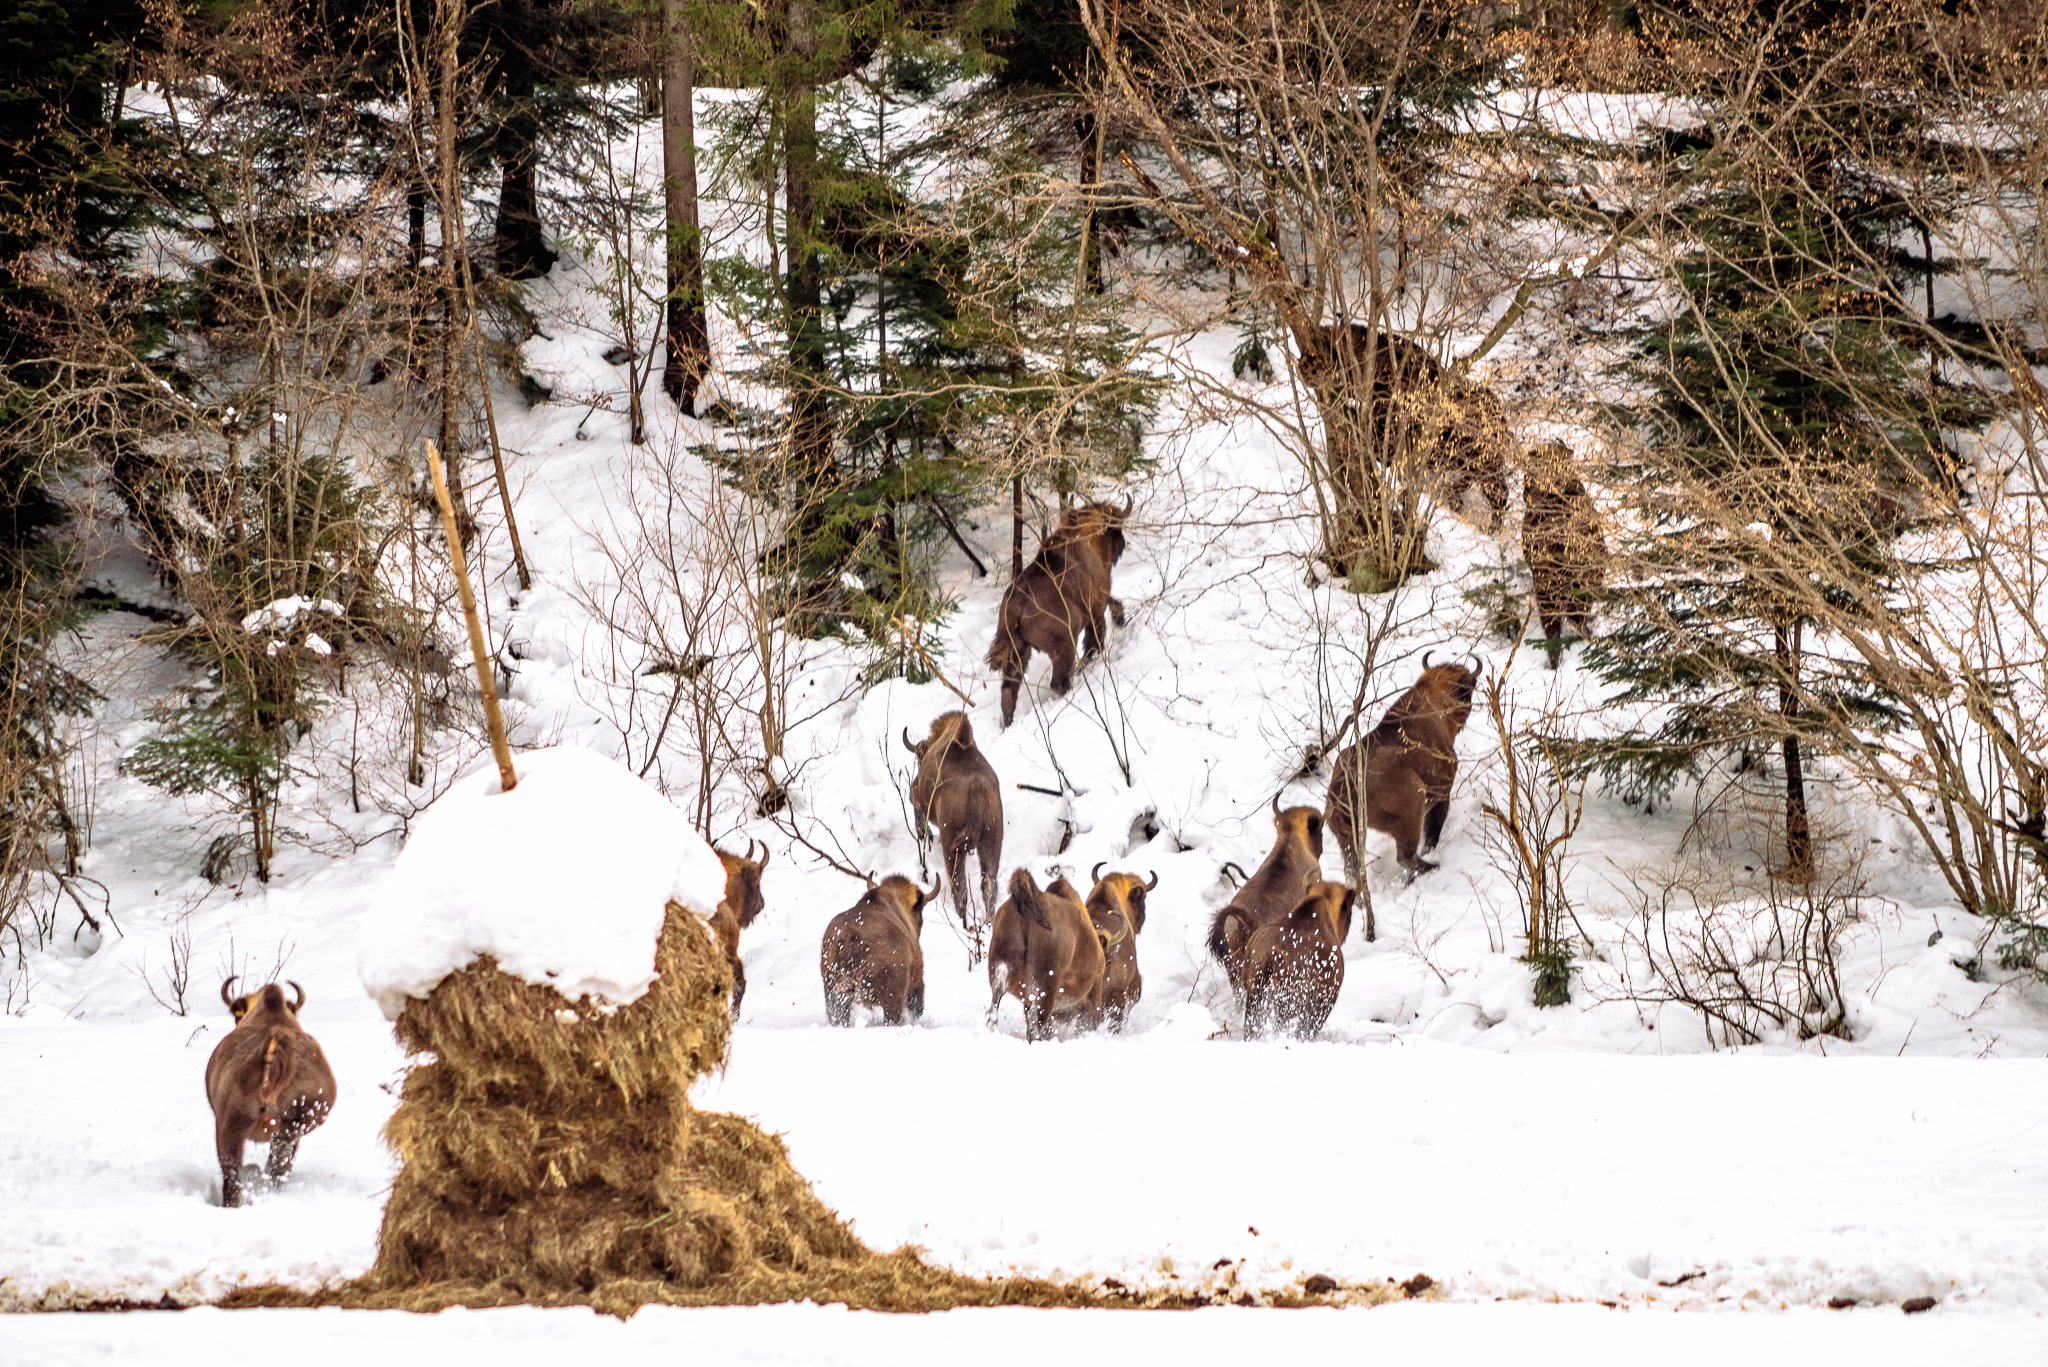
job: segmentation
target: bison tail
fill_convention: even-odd
[[[1042,895],[1028,870],[1020,867],[1014,871],[1009,882],[1009,894],[1019,913],[1042,928],[1050,929],[1050,920],[1042,902]]]
[[[1238,945],[1233,945],[1230,930],[1231,920],[1238,920],[1244,922],[1244,930],[1239,932],[1238,944],[1251,928],[1249,915],[1242,909],[1233,905],[1223,908],[1213,918],[1207,942],[1209,953],[1220,964],[1227,966],[1236,953]]]
[[[259,1101],[266,1106],[274,1105],[291,1074],[291,1052],[283,1034],[274,1034],[266,1044],[257,1088]]]
[[[1012,632],[1011,615],[1007,609],[1000,614],[994,638],[985,657],[986,663],[992,668],[1005,675],[1022,672],[1024,655],[1021,645]]]

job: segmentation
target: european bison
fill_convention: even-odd
[[[1608,556],[1598,509],[1575,472],[1570,448],[1554,440],[1532,452],[1527,463],[1522,545],[1531,576],[1533,604],[1546,641],[1547,668],[1557,668],[1563,635],[1568,632],[1586,639],[1591,610],[1604,584]]]
[[[820,963],[828,1022],[835,1026],[850,1026],[855,1005],[876,1010],[888,1025],[918,1022],[924,1007],[924,964],[920,941],[924,906],[939,890],[926,891],[904,876],[892,875],[871,886],[856,905],[832,918],[823,936]]]
[[[1098,931],[1074,888],[1063,877],[1041,891],[1027,869],[1019,868],[1011,874],[1008,899],[999,907],[993,925],[989,950],[990,1005],[987,1020],[993,1029],[1004,995],[1017,996],[1023,1009],[1027,1041],[1049,1038],[1061,1025],[1092,1029],[1101,1022],[1108,936]]]
[[[935,718],[925,741],[913,742],[906,727],[902,742],[920,761],[910,789],[921,837],[927,828],[937,829],[946,879],[961,926],[966,930],[977,924],[969,918],[966,861],[971,850],[978,858],[982,897],[981,920],[984,924],[994,912],[1004,830],[1003,808],[997,774],[977,747],[968,717],[956,709]]]
[[[1310,884],[1296,906],[1282,918],[1251,929],[1244,940],[1245,1026],[1248,1038],[1283,1029],[1305,1040],[1318,1034],[1331,1014],[1344,978],[1343,945],[1349,932],[1356,894],[1352,888],[1336,882],[1318,880]],[[1248,920],[1248,913],[1234,907],[1225,910],[1228,917]]]
[[[306,999],[303,989],[292,983],[295,999],[288,1001],[283,988],[274,982],[255,993],[233,996],[235,976],[221,985],[221,998],[237,1022],[210,1055],[205,1074],[206,1093],[215,1116],[217,1156],[221,1172],[223,1206],[236,1208],[244,1203],[243,1151],[247,1142],[269,1142],[265,1173],[273,1182],[288,1177],[300,1139],[323,1122],[336,1100],[335,1078],[317,1042],[301,1026],[297,1016]]]
[[[1213,917],[1207,942],[1210,954],[1223,966],[1235,999],[1244,1002],[1243,950],[1246,937],[1256,928],[1285,916],[1299,903],[1303,888],[1320,876],[1320,859],[1323,848],[1324,815],[1314,807],[1301,806],[1279,809],[1277,793],[1272,802],[1276,840],[1265,860],[1236,893],[1231,902]]]
[[[739,932],[751,925],[765,908],[760,882],[771,852],[764,845],[757,861],[754,856],[755,842],[750,838],[746,857],[735,855],[721,849],[714,850],[726,871],[726,894],[716,909],[710,925],[730,967],[733,983],[729,1009],[733,1020],[739,1016],[746,985],[744,970],[739,954]]]
[[[1157,888],[1159,879],[1156,871],[1147,882],[1130,873],[1102,873],[1104,864],[1099,862],[1091,873],[1092,889],[1085,904],[1090,919],[1100,936],[1108,937],[1102,1008],[1109,1028],[1120,1032],[1142,993],[1142,981],[1136,954],[1136,937],[1145,924],[1147,894]]]
[[[1426,652],[1419,680],[1391,705],[1378,726],[1360,743],[1346,747],[1337,757],[1326,800],[1330,828],[1342,852],[1348,881],[1354,888],[1361,887],[1361,834],[1357,817],[1357,787],[1363,780],[1365,827],[1394,837],[1400,866],[1412,876],[1436,868],[1420,855],[1437,847],[1458,765],[1454,742],[1469,718],[1478,679],[1478,669],[1460,664],[1431,665]],[[1368,942],[1377,934],[1369,905],[1365,933]]]
[[[1412,470],[1436,483],[1444,506],[1461,511],[1467,490],[1476,488],[1488,503],[1487,530],[1497,533],[1507,502],[1507,461],[1514,439],[1499,401],[1478,382],[1450,374],[1427,350],[1404,337],[1356,323],[1324,326],[1319,351],[1304,358],[1306,376],[1322,398],[1354,402],[1359,387],[1366,386],[1366,404],[1353,420],[1367,425],[1381,465],[1400,474]],[[1371,479],[1334,460],[1331,474],[1340,489],[1356,497],[1371,496]]]
[[[1052,661],[1051,687],[1063,696],[1068,690],[1077,661],[1077,642],[1088,657],[1098,653],[1107,632],[1105,614],[1124,624],[1123,606],[1111,593],[1112,568],[1125,550],[1124,524],[1132,509],[1128,499],[1121,508],[1106,502],[1090,502],[1070,510],[1033,559],[1006,589],[1001,604],[996,634],[986,658],[1002,677],[1002,719],[1005,727],[1012,722],[1025,669],[1034,650],[1046,653]]]

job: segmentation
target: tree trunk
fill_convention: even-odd
[[[1100,130],[1098,117],[1093,109],[1084,109],[1074,117],[1075,131],[1080,144],[1079,186],[1084,207],[1081,231],[1084,275],[1089,292],[1100,294],[1105,289],[1101,247],[1095,230],[1094,193],[1100,178],[1099,157]]]
[[[537,153],[533,115],[529,107],[518,107],[506,118],[500,132],[501,183],[494,251],[498,272],[507,279],[520,280],[542,277],[551,269],[557,256],[546,246],[539,214],[537,190]]]
[[[1023,554],[1025,515],[1023,477],[1021,473],[1013,477],[1012,486],[1013,521],[1012,536],[1012,582],[1020,577],[1024,567]]]
[[[465,540],[473,534],[474,524],[467,508],[460,462],[460,369],[458,328],[465,319],[460,308],[457,254],[461,208],[460,169],[457,163],[455,103],[457,99],[459,11],[445,3],[439,8],[435,108],[435,133],[440,242],[438,282],[442,306],[439,441],[447,461],[448,478]]]
[[[787,0],[787,48],[799,67],[797,82],[789,89],[783,124],[785,163],[784,241],[786,264],[785,284],[789,344],[791,448],[799,478],[807,482],[822,480],[829,471],[830,453],[824,406],[825,350],[821,312],[822,280],[815,233],[817,227],[814,188],[818,150],[814,72],[818,43],[815,0]]]
[[[1785,778],[1785,802],[1787,857],[1785,875],[1800,880],[1810,875],[1813,868],[1812,844],[1804,784],[1801,747],[1794,727],[1798,713],[1798,682],[1802,650],[1801,623],[1796,620],[1775,627],[1775,644],[1779,674],[1779,711],[1786,728],[1782,744]]]
[[[666,351],[662,388],[685,413],[696,415],[696,392],[708,368],[708,329],[703,290],[702,248],[698,214],[693,109],[695,73],[694,36],[684,0],[663,0],[663,68],[661,85],[667,243]]]

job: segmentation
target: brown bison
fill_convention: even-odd
[[[978,859],[982,899],[979,919],[984,923],[994,912],[1004,829],[1003,807],[996,773],[977,747],[968,717],[956,709],[935,719],[924,742],[913,742],[906,727],[903,733],[903,745],[919,758],[918,769],[910,789],[921,839],[928,828],[937,829],[946,881],[962,928],[977,924],[969,917],[966,860],[971,851]]]
[[[1550,442],[1530,454],[1525,477],[1525,510],[1521,541],[1531,577],[1533,604],[1546,641],[1547,667],[1557,668],[1562,638],[1567,632],[1586,639],[1591,610],[1604,584],[1608,556],[1598,509],[1574,471],[1572,453],[1562,442]]]
[[[1077,661],[1077,644],[1086,656],[1097,654],[1107,633],[1106,615],[1123,625],[1123,604],[1112,595],[1112,569],[1126,548],[1123,527],[1132,509],[1128,499],[1122,507],[1095,501],[1069,510],[1034,558],[1006,589],[1001,603],[997,630],[986,660],[1002,677],[1002,719],[1005,726],[1012,722],[1025,669],[1034,650],[1046,653],[1052,661],[1051,687],[1063,696],[1068,690]]]
[[[1356,892],[1344,884],[1316,879],[1288,914],[1246,932],[1242,957],[1245,992],[1245,1027],[1248,1038],[1283,1029],[1307,1040],[1320,1032],[1332,1011],[1344,978],[1343,946],[1350,929]],[[1249,913],[1232,906],[1223,915],[1249,923]]]
[[[1319,878],[1324,826],[1323,814],[1314,807],[1300,806],[1280,809],[1277,793],[1272,801],[1276,839],[1265,860],[1237,891],[1231,902],[1213,917],[1207,942],[1209,952],[1223,967],[1235,998],[1244,1001],[1243,952],[1246,937],[1252,931],[1289,913],[1299,903],[1303,887]]]
[[[237,1023],[210,1055],[205,1074],[206,1092],[215,1117],[217,1156],[221,1172],[223,1206],[236,1207],[244,1203],[243,1152],[248,1141],[269,1143],[265,1174],[274,1182],[288,1177],[301,1138],[323,1122],[336,1100],[336,1081],[318,1043],[301,1026],[297,1017],[305,1002],[305,991],[293,982],[294,999],[288,1001],[282,987],[273,982],[254,994],[232,995],[233,976],[222,982],[221,997]]]
[[[733,1020],[739,1016],[746,985],[744,969],[739,953],[740,932],[751,925],[764,909],[761,878],[771,853],[764,845],[758,860],[754,857],[755,843],[750,837],[747,856],[742,857],[720,849],[714,850],[726,871],[726,894],[716,909],[710,924],[730,968],[733,981],[729,1010]]]
[[[1026,868],[1018,868],[1009,880],[1009,897],[998,909],[992,929],[989,952],[991,994],[988,1021],[993,1028],[1005,994],[1017,997],[1023,1009],[1027,1041],[1050,1038],[1058,1027],[1096,1028],[1101,1019],[1109,936],[1097,930],[1075,889],[1062,877],[1042,891]]]
[[[871,886],[856,905],[834,917],[825,930],[819,959],[828,1023],[849,1027],[855,1005],[878,1011],[887,1024],[916,1023],[924,1008],[924,963],[920,941],[924,907],[939,889],[924,890],[907,877],[892,875]]]
[[[1365,828],[1393,836],[1400,865],[1412,876],[1437,867],[1420,856],[1437,847],[1458,767],[1455,742],[1470,714],[1479,675],[1476,667],[1454,664],[1431,666],[1426,652],[1419,680],[1390,706],[1380,723],[1361,743],[1346,747],[1337,757],[1326,800],[1330,828],[1343,855],[1347,879],[1354,888],[1362,886],[1357,790],[1363,782]],[[1365,932],[1368,942],[1377,934],[1369,905]]]
[[[1106,937],[1106,960],[1102,1008],[1109,1028],[1120,1032],[1143,990],[1136,952],[1136,937],[1145,924],[1147,895],[1159,886],[1156,871],[1148,882],[1128,873],[1102,874],[1104,864],[1099,862],[1091,873],[1092,888],[1085,905],[1091,922],[1101,937]]]
[[[1380,464],[1399,473],[1411,469],[1433,480],[1446,507],[1462,510],[1468,490],[1476,488],[1488,504],[1487,529],[1497,533],[1507,502],[1507,460],[1514,443],[1503,409],[1491,392],[1472,380],[1449,373],[1427,350],[1405,337],[1357,323],[1327,326],[1304,360],[1304,373],[1327,409],[1335,402],[1368,427]],[[1363,472],[1347,470],[1342,460],[1333,460],[1331,474],[1339,489],[1356,497],[1370,497],[1376,482]],[[1362,386],[1368,399],[1362,410],[1351,406]]]

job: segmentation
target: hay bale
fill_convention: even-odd
[[[737,1117],[695,1111],[687,1096],[698,1074],[723,1063],[728,1036],[729,969],[700,919],[672,902],[657,946],[658,979],[641,999],[609,1011],[515,978],[485,960],[468,966],[404,1008],[395,1030],[406,1049],[427,1058],[409,1073],[386,1135],[402,1161],[381,1227],[377,1260],[369,1275],[336,1297],[341,1303],[430,1310],[452,1305],[585,1304],[619,1314],[646,1304],[731,1304],[811,1298],[895,1311],[1006,1303],[1085,1303],[1086,1293],[1034,1282],[983,1282],[930,1267],[909,1250],[881,1256],[863,1246],[792,1168],[782,1142]]]
[[[376,1264],[360,1282],[298,1301],[420,1310],[510,1304],[584,1304],[623,1315],[644,1304],[729,1304],[813,1298],[897,1311],[979,1304],[1082,1304],[1088,1293],[1031,1281],[981,1282],[926,1265],[909,1249],[881,1256],[863,1246],[792,1168],[783,1144],[740,1118],[694,1111],[688,1093],[700,1074],[726,1061],[731,971],[700,910],[667,900],[650,961],[630,943],[564,971],[589,949],[575,938],[600,907],[557,908],[551,923],[529,905],[499,924],[449,872],[461,859],[488,865],[491,893],[530,899],[534,885],[505,864],[542,864],[559,881],[563,860],[637,860],[634,887],[692,887],[695,833],[647,804],[652,790],[609,761],[526,755],[513,793],[471,783],[438,822],[421,821],[394,877],[402,908],[385,907],[365,949],[365,985],[395,1010],[396,1038],[415,1059],[385,1135],[402,1162],[382,1220]],[[599,853],[588,837],[592,812],[637,811],[648,838]],[[626,983],[619,996],[583,991],[572,1001],[550,983]],[[288,1304],[296,1298],[263,1290],[235,1298],[241,1304]],[[515,974],[487,949],[491,936],[519,957]],[[456,833],[460,845],[421,844],[437,831]]]

